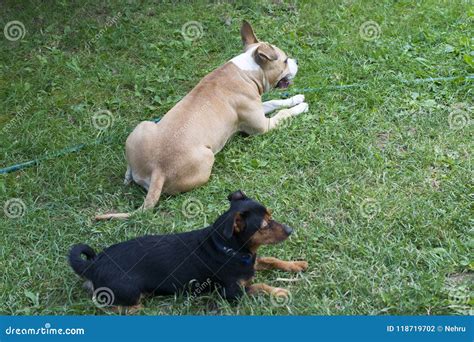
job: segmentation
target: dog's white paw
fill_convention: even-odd
[[[305,96],[303,94],[299,94],[297,95],[296,95],[291,98],[292,104],[292,106],[298,105],[299,104],[303,102],[304,102]]]
[[[309,107],[309,106],[307,103],[303,102],[291,108],[292,115],[297,115],[308,111]]]

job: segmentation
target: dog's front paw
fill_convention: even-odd
[[[308,267],[308,262],[304,261],[293,261],[289,264],[288,271],[293,272],[300,272],[305,271]]]
[[[292,105],[290,106],[294,106],[304,102],[305,96],[303,94],[299,94],[292,97],[291,98]]]
[[[289,296],[289,291],[285,289],[276,287],[278,288],[272,288],[271,294],[272,296],[277,297],[288,298]]]
[[[298,115],[302,113],[307,112],[309,108],[309,106],[307,103],[303,102],[291,108],[290,109],[292,113],[292,115]]]

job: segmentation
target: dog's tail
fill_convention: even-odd
[[[124,220],[130,218],[132,214],[130,213],[110,213],[106,214],[98,215],[95,216],[95,220],[100,221],[100,220],[117,219],[122,219]]]
[[[164,178],[158,172],[154,172],[151,178],[151,182],[144,203],[137,211],[142,211],[146,210],[153,209],[159,200],[162,190],[164,182]],[[109,214],[96,215],[95,220],[121,219],[125,220],[131,217],[134,213],[107,213]]]
[[[97,256],[93,249],[89,246],[85,244],[77,244],[72,247],[69,254],[69,264],[77,274],[88,279],[88,275],[91,270],[92,260]],[[85,255],[87,259],[86,260],[81,257],[81,255]]]

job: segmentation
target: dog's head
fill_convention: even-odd
[[[223,215],[227,216],[226,222],[223,226],[222,233],[226,239],[235,241],[242,246],[247,246],[250,250],[255,251],[261,245],[275,244],[287,239],[292,232],[292,228],[273,220],[271,214],[267,208],[260,203],[247,197],[242,191],[238,190],[228,196],[231,206],[229,210]]]
[[[286,53],[277,47],[266,42],[259,41],[255,35],[251,25],[246,21],[244,21],[241,28],[241,36],[244,47],[244,58],[240,58],[240,67],[245,70],[258,70],[259,67],[263,72],[265,88],[287,88],[298,71],[297,60],[288,57]]]

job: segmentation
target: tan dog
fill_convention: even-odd
[[[274,88],[287,88],[297,72],[297,63],[277,47],[257,39],[250,24],[244,21],[240,31],[245,51],[209,74],[200,81],[196,87],[179,102],[157,123],[146,121],[139,123],[126,140],[126,155],[128,166],[125,178],[125,185],[133,181],[145,188],[148,192],[141,209],[151,209],[156,205],[162,192],[173,194],[188,191],[206,183],[210,177],[215,155],[235,133],[242,131],[248,134],[263,134],[275,128],[285,119],[307,111],[308,107],[302,94],[283,100],[274,100],[262,103],[260,95]],[[131,213],[112,213],[96,216],[97,220],[113,218],[128,218]],[[281,110],[271,118],[267,118],[265,114],[284,107],[292,107]]]

